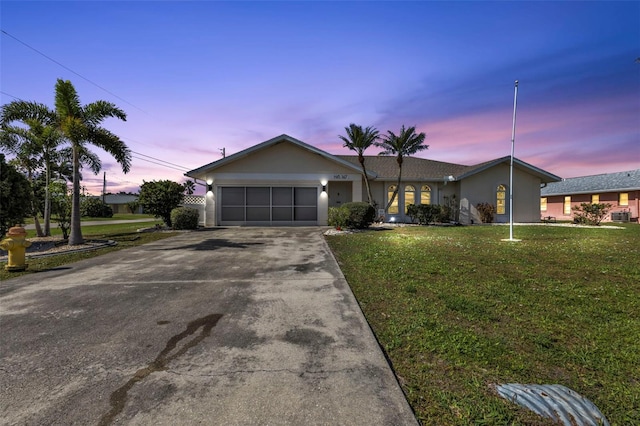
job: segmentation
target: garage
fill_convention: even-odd
[[[318,188],[301,186],[220,186],[218,195],[220,203],[220,216],[219,221],[220,225],[267,225],[274,226],[297,225],[318,225]]]

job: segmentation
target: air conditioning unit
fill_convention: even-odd
[[[612,222],[629,222],[630,220],[630,212],[626,211],[621,211],[619,212],[612,212],[611,214],[611,218]]]

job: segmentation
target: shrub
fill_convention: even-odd
[[[572,208],[574,212],[574,223],[592,225],[599,225],[600,223],[608,213],[612,206],[611,204],[606,203],[581,203],[580,206],[575,206]]]
[[[171,210],[171,221],[173,229],[178,230],[188,230],[197,229],[199,217],[199,213],[197,209],[185,207],[179,207]]]
[[[138,200],[134,200],[134,201],[129,202],[126,204],[129,211],[129,212],[133,214],[137,212],[140,206],[140,204]]]
[[[369,227],[374,221],[376,212],[373,206],[366,202],[350,202],[342,205],[339,209],[346,209],[349,213],[346,226],[350,228],[363,229]]]
[[[113,211],[111,207],[98,198],[86,197],[81,200],[80,209],[81,216],[86,217],[104,217],[108,218],[113,216]]]
[[[434,222],[441,220],[442,212],[442,208],[438,205],[434,205],[424,204],[416,205],[410,204],[407,209],[407,213],[411,218],[413,222],[417,220],[420,225],[427,225]]]
[[[480,216],[482,223],[492,223],[494,219],[494,215],[496,210],[494,205],[487,203],[479,203],[475,206]]]
[[[349,210],[345,209],[341,207],[330,207],[328,210],[328,225],[334,227],[338,229],[346,228],[347,226],[349,215]]]

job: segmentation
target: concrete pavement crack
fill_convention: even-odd
[[[155,372],[165,370],[168,363],[183,355],[191,348],[197,345],[203,340],[210,335],[211,330],[215,327],[222,316],[221,314],[211,314],[190,322],[187,326],[186,330],[172,337],[167,343],[165,347],[154,360],[150,364],[143,368],[139,369],[127,383],[112,393],[110,397],[111,410],[103,415],[99,423],[100,426],[106,426],[111,424],[117,415],[121,413],[126,404],[129,390],[137,383],[143,380],[151,374]],[[189,336],[194,334],[199,328],[202,328],[200,334],[186,343],[172,354],[170,353],[175,350],[179,342]]]

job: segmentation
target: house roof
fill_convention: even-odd
[[[276,137],[233,154],[226,157],[185,173],[185,176],[196,178],[206,172],[212,171],[218,168],[242,158],[246,157],[256,152],[283,142],[287,142],[293,144],[327,159],[338,163],[357,172],[362,172],[358,162],[356,166],[350,162],[307,144],[286,134],[283,134]],[[375,177],[375,173],[371,172],[369,177]]]
[[[541,189],[541,196],[547,196],[571,194],[580,194],[602,192],[614,192],[640,190],[640,169],[636,169],[628,171],[586,176],[565,179],[559,182],[549,183],[546,187]]]
[[[502,163],[510,163],[510,156],[504,157],[470,166],[412,157],[403,157],[403,178],[407,180],[426,181],[460,180]],[[398,168],[395,156],[365,156],[365,165],[367,169],[376,172],[379,180],[393,180],[397,179]],[[514,157],[514,166],[523,169],[539,177],[544,182],[550,182],[559,181],[561,178],[536,167]],[[338,157],[359,165],[357,156],[338,155]]]
[[[460,180],[502,163],[509,163],[510,156],[504,157],[470,166],[413,157],[403,157],[403,178],[409,180],[431,182]],[[185,173],[185,175],[194,178],[201,178],[206,173],[250,155],[256,152],[283,142],[290,143],[360,173],[361,167],[357,155],[333,155],[285,134],[276,137],[226,157]],[[397,180],[398,167],[395,156],[379,156],[365,156],[365,166],[370,177],[381,180]],[[545,183],[559,181],[561,178],[520,160],[514,157],[514,166],[523,169],[537,176]]]
[[[444,177],[453,175],[455,177],[463,173],[469,167],[467,166],[413,157],[403,157],[403,179],[408,180],[431,181],[442,181]],[[388,179],[396,180],[398,173],[398,167],[395,156],[365,156],[365,167],[378,175],[377,179],[385,180]],[[338,157],[354,164],[359,167],[358,156],[346,155],[338,155]]]

